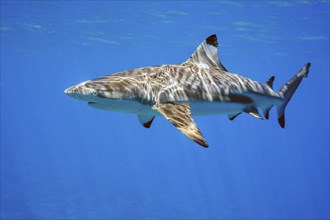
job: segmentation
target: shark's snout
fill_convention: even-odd
[[[73,87],[70,87],[64,90],[64,93],[69,94],[67,95],[77,93],[77,91],[78,91],[76,86],[71,86]]]
[[[96,90],[92,88],[88,88],[82,84],[78,84],[80,85],[73,86],[66,89],[65,89],[64,93],[65,93],[70,96],[76,98],[81,98],[85,96],[95,96],[97,95],[97,91]]]

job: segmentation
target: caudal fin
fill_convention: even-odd
[[[288,103],[301,82],[303,77],[307,78],[309,71],[310,63],[305,64],[302,69],[290,80],[282,87],[278,93],[279,95],[282,99],[283,100],[281,104],[277,106],[278,121],[281,127],[284,128],[285,126],[285,118],[284,114],[285,108]]]

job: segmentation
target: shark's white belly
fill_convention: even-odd
[[[242,110],[247,106],[244,104],[233,103],[215,102],[190,102],[190,104],[191,114],[194,116],[198,116],[217,115],[234,114],[237,113],[244,111]],[[156,111],[149,106],[145,105],[144,108],[139,111],[138,114],[154,116],[162,115],[157,111]]]
[[[144,105],[141,103],[135,101],[125,100],[117,100],[113,101],[107,100],[106,102],[100,103],[88,102],[89,106],[99,109],[110,111],[122,112],[138,114],[144,115],[157,116],[161,115],[159,112],[152,109],[150,105]],[[242,112],[246,105],[238,103],[220,102],[190,102],[191,112],[193,116],[221,115],[222,114],[232,114]]]
[[[98,98],[97,102],[88,102],[88,105],[94,108],[103,110],[119,112],[133,113],[137,113],[144,110],[146,107],[146,105],[144,105],[141,103],[136,101],[126,100],[116,100],[106,99],[103,101],[102,99],[102,103]]]
[[[247,105],[239,103],[219,102],[191,102],[190,104],[192,116],[200,116],[215,115],[232,114],[242,112],[243,110],[246,106]]]

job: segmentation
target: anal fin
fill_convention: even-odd
[[[244,110],[244,112],[250,114],[250,115],[259,119],[263,119],[261,115],[259,113],[257,108],[252,106],[253,107],[250,107]]]
[[[202,146],[207,148],[209,146],[208,145],[205,139],[191,116],[191,113],[189,104],[164,103],[157,103],[151,107],[156,110],[160,113],[185,135],[198,144]]]

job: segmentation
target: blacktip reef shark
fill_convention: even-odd
[[[216,35],[211,35],[203,41],[189,59],[181,64],[167,65],[144,67],[120,72],[84,82],[66,89],[65,93],[71,97],[87,102],[89,106],[99,109],[137,114],[139,121],[144,127],[149,128],[156,116],[163,116],[184,134],[198,144],[208,148],[208,144],[191,116],[200,116],[222,114],[228,115],[229,119],[232,120],[243,112],[251,115],[259,119],[263,119],[259,113],[258,108],[263,110],[265,118],[269,119],[269,111],[273,106],[277,106],[278,121],[281,127],[285,126],[284,110],[303,78],[308,76],[310,63],[305,64],[300,71],[277,92],[272,89],[274,76],[270,77],[265,83],[261,84],[248,78],[228,72],[218,58],[218,43]]]

